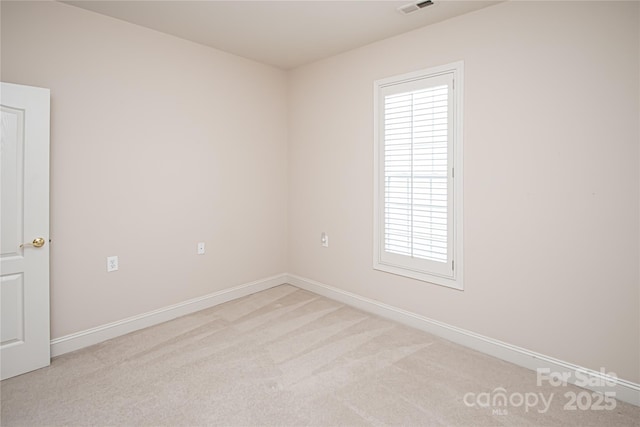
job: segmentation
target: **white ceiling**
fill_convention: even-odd
[[[434,0],[434,4],[408,15],[402,15],[397,8],[410,2],[409,0],[375,0],[309,1],[305,0],[275,1],[268,0],[256,1],[228,1],[146,0],[140,1],[104,0],[86,0],[82,1],[63,1],[69,4],[153,29],[284,69],[289,69],[362,46],[373,42],[492,5],[499,1],[486,1]]]

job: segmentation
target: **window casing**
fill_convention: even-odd
[[[374,268],[380,270],[462,290],[462,116],[463,62],[456,63],[375,81],[374,86],[375,123],[374,174]]]

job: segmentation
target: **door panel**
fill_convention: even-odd
[[[1,177],[0,182],[0,374],[2,380],[50,364],[49,301],[49,89],[2,83],[0,90],[0,123],[1,127],[0,156]],[[39,247],[28,244],[38,237],[45,239],[45,246]]]
[[[4,275],[0,278],[1,292],[1,302],[2,318],[0,342],[0,346],[7,346],[11,344],[24,342],[24,325],[23,321],[24,307],[24,299],[23,274],[9,274]]]
[[[0,162],[2,176],[0,181],[2,198],[0,205],[0,216],[2,235],[0,245],[1,257],[18,256],[19,245],[23,242],[23,224],[21,208],[23,204],[22,195],[24,167],[23,159],[24,147],[23,131],[24,125],[24,111],[3,106],[0,106],[2,137],[1,147]]]

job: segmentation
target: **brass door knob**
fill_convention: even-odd
[[[41,237],[37,237],[39,238],[35,238],[31,243],[25,243],[20,245],[20,248],[24,248],[26,246],[32,246],[38,248],[42,247],[45,243],[45,239]]]

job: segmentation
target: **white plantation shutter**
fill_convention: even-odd
[[[385,251],[447,263],[447,225],[448,123],[448,86],[441,85],[430,88],[386,96],[384,102],[384,131],[385,217]]]
[[[454,178],[455,103],[454,90],[455,72],[442,72],[432,75],[396,80],[377,84],[377,147],[376,241],[375,268],[397,273],[398,268],[409,270],[409,276],[431,281],[431,277],[424,279],[423,274],[438,276],[447,280],[454,279],[456,250],[454,243],[455,226],[454,215],[455,211]]]

